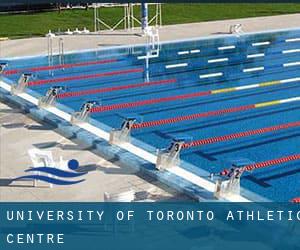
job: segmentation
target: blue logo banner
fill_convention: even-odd
[[[250,250],[269,249],[292,250],[300,249],[300,206],[291,204],[259,203],[237,203],[233,204],[216,202],[212,203],[106,203],[0,203],[0,249],[36,249],[40,250],[47,249],[132,249],[146,250],[169,249],[175,250],[237,249]]]
[[[79,168],[79,164],[77,160],[73,159],[68,162],[68,169],[71,171],[62,170],[58,168],[52,167],[40,167],[30,168],[25,170],[26,173],[36,173],[34,174],[26,175],[22,176],[12,179],[12,182],[27,179],[37,180],[57,185],[72,185],[80,183],[84,181],[85,181],[85,179],[75,180],[68,180],[73,178],[80,177],[87,174],[86,172],[81,173],[75,172],[73,172]],[[48,174],[48,176],[42,175],[44,174]]]

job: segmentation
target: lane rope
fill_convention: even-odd
[[[174,123],[180,122],[197,119],[207,117],[216,116],[231,113],[243,111],[250,110],[257,108],[261,108],[271,106],[298,101],[300,101],[300,96],[296,97],[285,99],[259,103],[236,107],[219,110],[205,112],[203,113],[199,113],[188,115],[169,118],[138,123],[132,125],[132,129],[140,129],[150,127],[159,126]]]
[[[273,132],[300,126],[300,121],[295,121],[297,122],[294,122],[267,127],[258,129],[241,132],[220,136],[204,139],[197,140],[189,142],[183,144],[182,147],[184,149],[192,147],[196,147],[208,144],[218,143],[219,142],[232,140],[244,137],[252,136],[267,133]]]
[[[104,77],[109,76],[119,75],[126,74],[143,72],[143,69],[141,68],[136,68],[134,69],[122,70],[107,72],[95,74],[83,75],[74,76],[57,78],[52,79],[48,79],[42,80],[32,81],[28,83],[29,86],[33,86],[47,84],[52,83],[63,82],[67,81],[78,80],[87,79]]]
[[[105,59],[107,60],[90,61],[77,63],[73,63],[61,65],[47,66],[35,67],[31,68],[15,69],[7,70],[2,73],[5,75],[11,75],[24,72],[36,72],[50,70],[62,69],[78,67],[85,66],[95,65],[106,64],[110,63],[117,62],[117,59]]]
[[[300,205],[300,197],[298,197],[293,199],[290,201],[293,203],[299,203]]]
[[[293,78],[281,80],[272,81],[249,85],[236,87],[218,89],[216,90],[211,90],[180,95],[151,99],[132,102],[114,104],[98,107],[93,108],[91,112],[95,113],[100,112],[113,111],[111,110],[119,109],[132,108],[140,106],[149,105],[165,102],[168,102],[178,100],[182,100],[199,97],[206,96],[231,92],[257,88],[270,86],[278,84],[283,84],[293,82],[300,81],[300,77],[298,78]]]
[[[274,159],[266,161],[253,164],[242,167],[242,170],[247,171],[252,171],[256,169],[266,168],[267,167],[275,165],[279,165],[287,162],[299,160],[300,158],[300,154],[294,154],[296,155],[292,155],[276,159]]]
[[[59,98],[78,97],[78,96],[89,95],[100,93],[111,92],[121,90],[136,88],[145,87],[149,86],[167,84],[176,83],[176,79],[166,79],[168,80],[163,80],[146,82],[134,84],[125,85],[121,86],[110,87],[104,88],[91,89],[79,91],[69,92],[62,93],[57,96]]]

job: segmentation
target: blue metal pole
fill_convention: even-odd
[[[148,3],[141,3],[141,13],[142,27],[143,32],[148,26]]]

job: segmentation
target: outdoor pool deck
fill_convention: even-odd
[[[97,100],[101,105],[92,109],[93,124],[101,130],[100,137],[107,140],[111,128],[119,128],[125,116],[135,113],[144,119],[134,125],[133,138],[138,139],[133,141],[133,147],[128,144],[120,146],[132,152],[141,148],[139,156],[144,155],[144,159],[151,164],[144,167],[151,172],[155,161],[155,152],[168,146],[172,138],[185,134],[201,145],[206,144],[213,138],[221,144],[196,148],[185,145],[187,149],[180,156],[188,165],[170,169],[170,173],[183,177],[195,185],[201,182],[207,191],[212,191],[213,187],[208,179],[208,173],[221,171],[234,158],[247,158],[257,163],[299,153],[299,136],[298,132],[299,108],[299,41],[299,30],[286,31],[237,37],[227,36],[162,45],[159,58],[153,58],[147,68],[142,58],[145,53],[145,47],[124,48],[102,51],[70,54],[65,56],[65,66],[56,68],[45,67],[48,59],[42,57],[10,60],[9,66],[4,73],[9,83],[16,81],[22,72],[31,71],[34,75],[29,84],[33,98],[43,96],[50,87],[55,85],[66,87],[66,91],[58,96],[57,102],[63,105],[58,108],[69,114],[79,110],[84,101]],[[299,163],[288,163],[288,170],[281,168],[269,173],[268,169],[258,170],[258,174],[251,174],[242,179],[242,186],[253,193],[243,193],[251,200],[264,198],[271,200],[286,201],[299,195],[299,188],[297,184]],[[233,135],[237,138],[242,138],[238,145],[223,139],[227,135]],[[244,135],[245,131],[250,131],[251,139]],[[214,117],[210,112],[217,112],[220,117]],[[54,65],[58,65],[58,57],[54,58]],[[209,117],[198,123],[200,117]],[[276,133],[264,134],[270,130]],[[173,177],[163,177],[165,181]],[[149,75],[144,78],[147,70]]]
[[[300,14],[290,14],[286,15],[282,15],[266,17],[248,18],[229,20],[214,21],[197,23],[172,25],[164,26],[160,28],[160,37],[161,41],[165,41],[201,37],[211,35],[228,34],[230,25],[239,23],[242,24],[244,32],[252,32],[276,29],[294,28],[299,26],[300,20]],[[101,48],[109,46],[116,46],[132,44],[138,44],[145,43],[145,37],[140,36],[140,30],[127,31],[118,30],[114,31],[104,31],[99,35],[91,35],[83,36],[79,35],[71,36],[63,36],[65,43],[65,51],[71,51],[76,50]],[[37,37],[35,38],[21,39],[4,41],[0,43],[0,57],[28,56],[33,55],[47,54],[47,39],[44,37]],[[54,52],[58,52],[58,43],[57,41],[53,43]]]
[[[104,191],[112,194],[126,192],[130,190],[135,191],[137,196],[136,201],[147,199],[157,201],[186,201],[190,199],[182,194],[178,193],[150,177],[140,176],[138,172],[130,168],[120,167],[117,159],[106,160],[94,153],[92,149],[74,140],[66,138],[55,131],[55,127],[48,124],[41,123],[33,120],[21,110],[14,106],[9,106],[0,102],[0,136],[1,140],[0,145],[0,201],[79,201],[92,202],[103,201]],[[76,185],[63,187],[57,186],[50,188],[47,184],[39,183],[39,187],[33,187],[31,181],[16,182],[10,185],[10,178],[24,175],[24,170],[32,164],[26,150],[34,147],[44,150],[51,150],[56,161],[60,155],[66,160],[75,158],[80,162],[82,170],[89,171],[85,182]]]

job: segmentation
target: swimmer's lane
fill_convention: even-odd
[[[207,144],[211,144],[220,142],[234,140],[240,138],[269,133],[275,132],[287,129],[299,127],[300,125],[300,121],[296,121],[296,122],[287,123],[273,126],[269,127],[266,127],[258,129],[241,132],[215,137],[197,140],[189,142],[187,142],[182,145],[182,149],[186,149],[186,148],[202,146]]]
[[[300,101],[300,96],[295,97],[286,99],[276,100],[265,102],[234,107],[225,109],[210,111],[202,113],[197,113],[183,116],[179,116],[170,118],[155,120],[149,121],[133,124],[132,129],[140,129],[150,127],[161,126],[169,124],[192,120],[209,117],[216,116],[218,116],[231,113],[240,112],[250,110],[258,108],[262,108],[286,103],[290,103],[298,101]]]
[[[261,162],[251,164],[241,167],[238,168],[240,173],[247,171],[253,171],[259,169],[266,168],[271,166],[278,165],[286,163],[293,161],[297,161],[300,160],[300,154],[293,154],[295,155],[290,155],[279,158],[269,160]],[[224,169],[224,170],[220,172],[220,176],[227,176],[230,171],[226,169]]]
[[[265,168],[270,166],[282,164],[287,162],[300,160],[300,154],[294,154],[296,155],[291,155],[284,157],[270,160],[253,164],[242,167],[244,171],[252,171],[256,169],[258,169]]]
[[[47,79],[32,81],[29,82],[28,85],[29,86],[43,85],[46,84],[64,82],[78,80],[90,79],[104,77],[128,74],[135,73],[141,73],[144,71],[143,68],[131,68],[133,69],[119,70],[114,71],[99,73],[91,74],[79,75],[75,76],[61,77],[57,78]]]
[[[132,84],[118,86],[101,88],[83,90],[79,91],[75,91],[62,93],[56,97],[60,99],[64,98],[77,97],[81,96],[97,94],[101,93],[117,91],[131,89],[146,87],[159,85],[163,85],[176,83],[176,79],[165,79],[167,80],[162,80],[145,82]]]
[[[185,100],[193,98],[208,96],[218,94],[228,93],[232,92],[252,89],[271,86],[279,84],[283,84],[300,81],[299,77],[295,78],[288,79],[265,82],[261,83],[242,86],[226,88],[219,89],[213,90],[203,91],[180,95],[171,96],[151,99],[137,101],[133,102],[121,103],[114,104],[102,106],[92,108],[91,113],[94,113],[110,111],[118,109],[122,109],[133,108],[141,106],[150,105],[161,103],[169,102],[179,100]],[[142,86],[147,86],[146,84]]]
[[[105,60],[86,61],[85,62],[71,63],[61,65],[45,66],[34,67],[28,68],[24,68],[7,70],[2,73],[5,75],[11,75],[18,74],[24,72],[36,72],[52,70],[64,69],[73,68],[79,67],[96,65],[107,64],[117,62],[117,59],[103,59]]]

